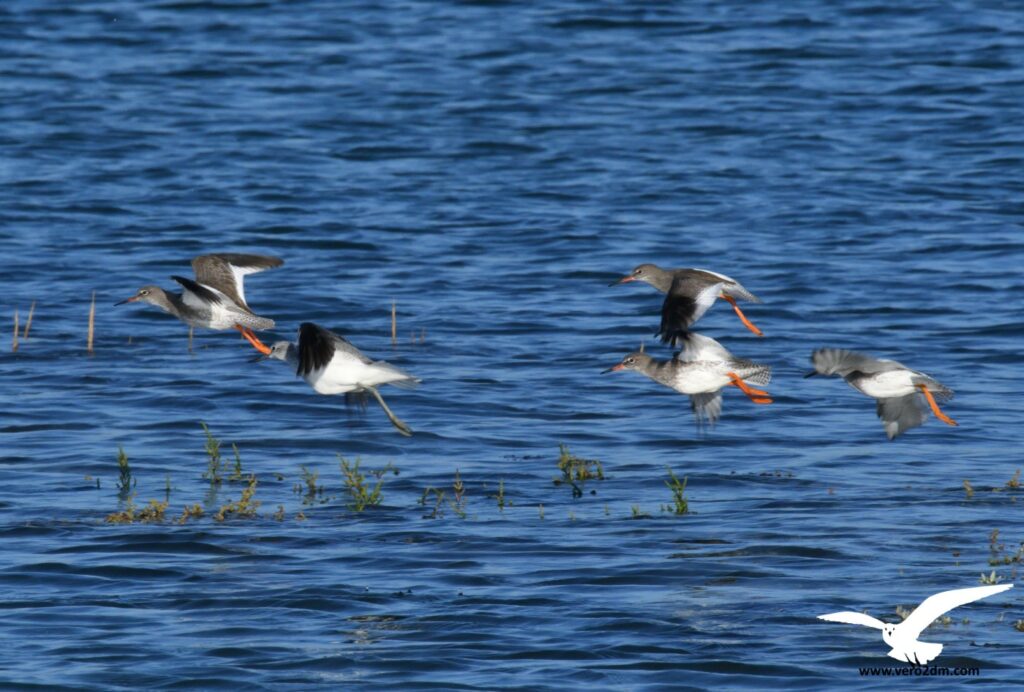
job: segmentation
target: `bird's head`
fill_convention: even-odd
[[[653,264],[646,263],[637,266],[628,274],[615,281],[610,284],[612,286],[630,282],[639,281],[645,282],[654,285],[665,271]]]
[[[157,285],[147,285],[142,287],[131,297],[115,304],[119,305],[136,302],[144,302],[163,307],[169,302],[165,291]]]
[[[637,351],[628,354],[616,365],[603,371],[602,374],[611,372],[615,372],[623,370],[641,370],[647,366],[652,360],[651,356],[641,351]]]

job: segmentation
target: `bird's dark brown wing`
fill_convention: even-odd
[[[697,308],[697,303],[692,297],[680,294],[674,294],[670,292],[666,296],[662,306],[661,322],[658,334],[662,342],[668,344],[679,345],[684,340]]]
[[[335,335],[329,331],[314,323],[305,322],[300,325],[298,342],[299,362],[296,375],[303,376],[326,367],[332,361],[335,351]]]
[[[245,300],[244,293],[243,278],[246,274],[255,273],[280,266],[284,263],[280,258],[262,255],[234,253],[220,253],[199,256],[193,259],[192,266],[198,282],[214,288],[220,291],[240,307],[251,312]]]
[[[179,276],[172,276],[171,278],[176,281],[188,291],[203,301],[214,304],[220,304],[223,302],[220,296],[206,287],[190,279]]]
[[[670,343],[676,345],[689,329],[715,302],[723,285],[719,277],[706,272],[700,272],[696,274],[678,272],[663,302],[661,324],[658,335],[664,343]]]

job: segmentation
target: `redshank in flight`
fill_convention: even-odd
[[[939,409],[935,398],[945,401],[952,398],[953,391],[928,375],[912,370],[894,360],[878,359],[849,350],[830,348],[821,348],[814,351],[811,357],[814,369],[804,376],[842,376],[851,387],[877,400],[877,415],[882,420],[888,439],[893,439],[908,429],[921,425],[927,417],[927,407],[941,420],[951,426],[959,425]]]
[[[737,281],[725,275],[706,270],[690,268],[670,270],[661,268],[653,264],[640,264],[629,274],[613,282],[612,286],[635,281],[648,283],[666,295],[662,308],[661,323],[658,334],[663,342],[680,346],[682,335],[720,298],[730,303],[743,324],[753,333],[762,336],[763,332],[749,321],[737,304],[737,299],[758,303],[762,302]]]
[[[374,397],[399,433],[406,436],[412,436],[412,430],[392,412],[377,389],[381,384],[389,384],[410,389],[420,383],[419,379],[395,366],[383,361],[373,361],[361,352],[345,338],[314,323],[307,322],[300,325],[297,345],[287,341],[276,341],[271,348],[263,352],[266,357],[278,359],[296,367],[296,374],[302,377],[318,393],[327,395],[346,394],[346,403],[352,402],[351,395],[364,397],[367,392]]]
[[[255,315],[245,301],[243,281],[245,275],[281,266],[284,260],[271,256],[231,253],[200,255],[191,261],[196,280],[178,276],[171,276],[185,289],[180,293],[168,291],[154,285],[143,286],[131,297],[115,305],[140,301],[154,305],[193,327],[202,327],[216,330],[237,329],[255,347],[262,352],[269,349],[255,336],[254,329],[269,329],[275,325],[273,320]]]
[[[714,339],[694,332],[686,332],[678,336],[683,348],[670,362],[657,360],[641,350],[626,355],[620,363],[602,372],[626,370],[634,370],[676,391],[690,396],[692,409],[699,425],[704,420],[713,425],[720,416],[722,405],[721,389],[726,386],[737,386],[756,404],[771,404],[772,400],[768,392],[751,387],[749,383],[763,386],[770,382],[771,370],[769,366],[737,358]]]

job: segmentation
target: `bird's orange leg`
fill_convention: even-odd
[[[236,324],[235,327],[248,342],[257,350],[264,355],[269,355],[272,350],[260,341],[252,330]]]
[[[728,372],[727,375],[731,380],[730,384],[739,388],[755,403],[760,404],[769,404],[774,403],[768,392],[750,387],[734,372]]]
[[[930,392],[925,384],[918,384],[917,386],[924,395],[932,411],[937,418],[950,426],[958,426],[957,422],[950,418],[940,410],[931,392]]]
[[[751,322],[748,319],[739,307],[735,299],[734,298],[723,293],[720,297],[731,304],[735,312],[746,327],[752,332],[759,336],[763,336],[763,332]]]

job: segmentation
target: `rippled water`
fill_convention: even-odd
[[[1021,465],[1019,369],[1023,327],[1024,18],[1015,2],[786,4],[783,8],[717,1],[644,9],[564,1],[556,3],[112,2],[12,2],[0,6],[0,272],[4,320],[36,303],[30,338],[0,357],[1,684],[6,686],[267,688],[364,686],[466,688],[821,687],[862,681],[856,667],[889,663],[876,631],[815,621],[822,612],[865,609],[888,620],[935,591],[976,585],[990,567],[990,532],[1011,556],[1024,538],[1019,491],[1003,487]],[[338,398],[319,397],[278,362],[248,363],[252,351],[233,334],[198,332],[190,355],[184,326],[150,308],[111,305],[150,281],[169,287],[195,254],[218,250],[276,253],[286,266],[248,279],[248,300],[290,337],[300,321],[317,321],[425,379],[419,390],[384,392],[394,410],[418,432],[402,439],[375,408],[351,417]],[[754,406],[732,390],[717,429],[698,435],[686,399],[635,375],[599,376],[657,328],[659,297],[647,287],[605,285],[640,261],[706,267],[735,276],[765,301],[746,312],[767,334],[756,339],[720,304],[699,325],[738,354],[774,365],[773,406]],[[957,390],[946,409],[960,428],[930,421],[889,444],[868,400],[836,380],[801,380],[811,349],[841,345],[899,359]],[[1012,592],[964,608],[926,634],[947,646],[937,664],[980,666],[985,682],[1018,681],[1024,645],[1019,596]],[[209,489],[201,420],[257,475],[261,518],[215,522],[210,515],[242,492],[240,482]],[[118,446],[130,456],[138,504],[169,497],[168,515],[200,502],[208,515],[187,523],[115,525]],[[382,506],[358,513],[348,510],[336,454],[383,469]],[[554,482],[559,444],[603,462],[606,480],[587,482],[582,498]],[[426,487],[450,489],[457,469],[466,485],[466,518],[418,504]],[[689,516],[665,513],[667,466],[688,479]],[[325,502],[303,504],[301,467],[318,472]],[[85,353],[88,302],[97,293],[95,354]],[[391,301],[397,302],[399,342],[389,342]],[[1013,564],[994,568],[1005,582],[1015,577]]]

